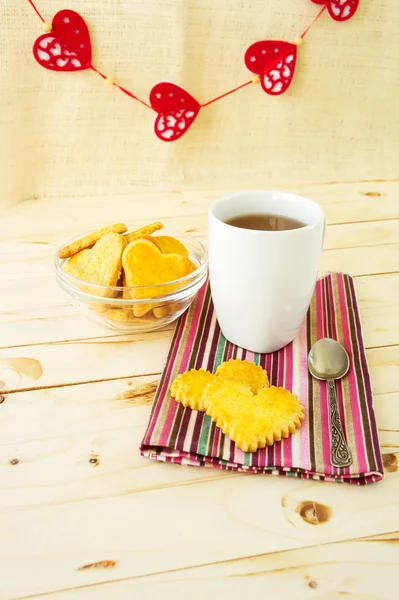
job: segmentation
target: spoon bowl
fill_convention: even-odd
[[[320,380],[339,379],[345,376],[349,370],[350,364],[349,356],[341,344],[335,340],[328,338],[324,338],[316,342],[310,351],[308,358],[308,364],[309,370],[313,377]]]
[[[344,377],[348,372],[350,365],[349,357],[346,351],[340,343],[335,340],[329,338],[325,338],[317,341],[309,352],[308,359],[308,367],[309,371],[313,377],[319,380],[324,380],[327,382],[329,398],[330,427],[331,447],[331,464],[336,467],[346,467],[352,464],[352,457],[346,442],[340,418],[335,386],[335,380]]]

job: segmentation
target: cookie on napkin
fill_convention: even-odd
[[[206,385],[203,394],[204,403],[207,407],[206,412],[223,432],[244,452],[256,452],[257,450],[289,436],[299,429],[304,418],[304,409],[296,396],[287,390],[273,386],[260,389],[256,394],[252,393],[249,386],[218,378]]]

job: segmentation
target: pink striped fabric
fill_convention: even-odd
[[[195,466],[204,466],[233,470],[351,483],[359,485],[377,481],[383,478],[383,467],[377,432],[370,381],[353,278],[346,274],[333,273],[319,280],[307,315],[295,340],[280,351],[266,355],[248,352],[226,341],[221,332],[214,313],[209,284],[203,287],[191,307],[178,322],[166,365],[160,380],[153,405],[149,424],[140,448],[141,454],[155,460]],[[246,359],[260,365],[267,370],[272,385],[282,386],[296,393],[305,407],[305,420],[301,429],[289,438],[254,453],[244,453],[219,430],[207,415],[184,407],[173,400],[169,393],[171,383],[178,374],[192,368],[214,371],[220,363],[232,357]],[[322,337],[334,338],[344,345],[352,362],[348,376],[336,383],[339,409],[346,436],[353,458],[353,465],[339,470],[330,464],[329,408],[326,384],[312,379],[307,371],[307,355],[312,345]]]

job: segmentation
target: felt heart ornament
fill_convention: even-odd
[[[55,16],[52,22],[52,31],[37,38],[33,46],[33,53],[35,58],[40,65],[50,70],[68,72],[78,71],[87,69],[91,66],[92,54],[91,43],[88,28],[83,18],[77,13],[71,10],[61,10]]]
[[[246,52],[245,57],[245,64],[250,71],[260,76],[260,82],[263,89],[267,94],[274,95],[280,95],[287,91],[292,82],[294,76],[297,58],[297,45],[282,41],[274,41],[268,40],[257,42],[251,45]]]
[[[164,141],[170,142],[175,141],[181,137],[191,126],[199,113],[201,106],[193,96],[179,86],[168,82],[161,82],[153,87],[150,93],[150,103],[152,107],[158,114],[155,120],[154,129],[157,137]]]
[[[313,3],[318,4],[322,4],[327,5],[328,10],[331,17],[335,20],[341,22],[348,20],[355,14],[359,4],[359,0],[312,0]]]

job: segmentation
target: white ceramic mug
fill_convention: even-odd
[[[228,195],[214,202],[209,211],[209,266],[211,290],[217,318],[224,336],[231,342],[245,349],[261,353],[273,352],[285,346],[294,339],[307,312],[316,283],[319,261],[323,245],[325,226],[325,216],[321,208],[313,201],[290,193],[274,191],[251,191]],[[289,217],[302,222],[306,226],[295,229],[279,231],[249,230],[228,225],[226,221],[238,216],[262,213]]]

